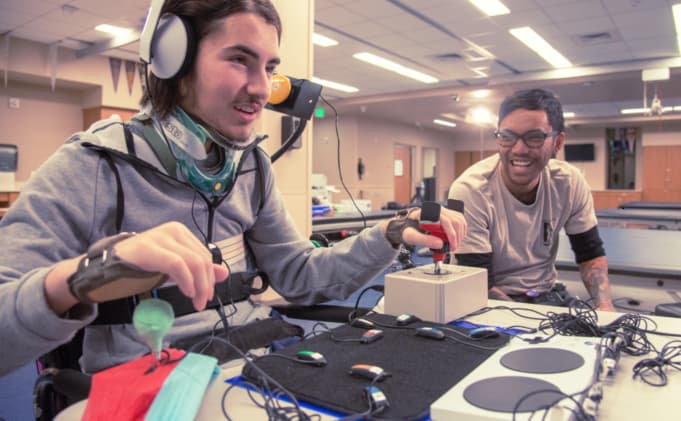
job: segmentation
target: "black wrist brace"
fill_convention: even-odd
[[[149,272],[119,258],[114,251],[114,245],[134,235],[134,233],[121,233],[116,235],[99,240],[90,246],[86,255],[79,263],[77,271],[67,280],[71,292],[80,302],[89,304],[113,300],[138,294],[148,291],[161,285],[166,281],[168,275],[158,272]]]
[[[385,235],[388,240],[393,248],[398,249],[400,245],[404,243],[403,237],[403,233],[405,229],[411,227],[422,233],[424,232],[420,227],[418,220],[407,217],[403,218],[391,220],[388,224]]]

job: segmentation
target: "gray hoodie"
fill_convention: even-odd
[[[77,331],[92,322],[97,314],[97,305],[77,305],[62,319],[49,310],[43,291],[45,276],[57,262],[82,254],[97,240],[116,233],[115,219],[117,202],[116,179],[102,152],[107,151],[120,175],[124,200],[121,231],[140,232],[170,221],[184,223],[203,243],[207,239],[221,247],[233,273],[246,270],[250,256],[259,269],[267,273],[274,289],[292,303],[311,304],[333,299],[343,299],[377,275],[392,262],[397,253],[376,226],[326,249],[316,248],[297,231],[276,188],[269,157],[258,147],[243,155],[240,169],[233,188],[215,202],[212,223],[209,223],[209,201],[187,184],[167,174],[146,141],[137,134],[133,136],[135,157],[128,155],[122,123],[115,118],[98,122],[85,132],[74,135],[35,172],[23,188],[18,199],[0,223],[0,374],[9,372],[70,340]],[[149,352],[130,325],[89,326],[85,332],[82,368],[87,372],[95,372]],[[170,341],[181,337],[209,331],[218,319],[217,312],[210,310],[178,318],[165,340]],[[242,322],[268,314],[269,310],[243,302],[232,322]]]

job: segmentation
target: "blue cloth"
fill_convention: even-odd
[[[166,379],[145,417],[145,421],[178,421],[194,419],[199,409],[209,382],[220,372],[216,358],[209,356],[193,353],[188,353]]]

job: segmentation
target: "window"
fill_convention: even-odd
[[[607,155],[608,157],[607,164],[607,189],[627,189],[631,190],[635,189],[636,171],[636,151],[640,136],[641,130],[637,127],[626,127],[622,128],[606,128]]]

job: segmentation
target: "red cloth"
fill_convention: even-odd
[[[143,420],[147,412],[166,379],[179,362],[185,351],[173,349],[168,349],[170,362],[160,364],[152,373],[144,374],[154,363],[154,356],[150,354],[95,374],[92,380],[92,385],[87,404],[82,420],[86,421],[133,420]]]

